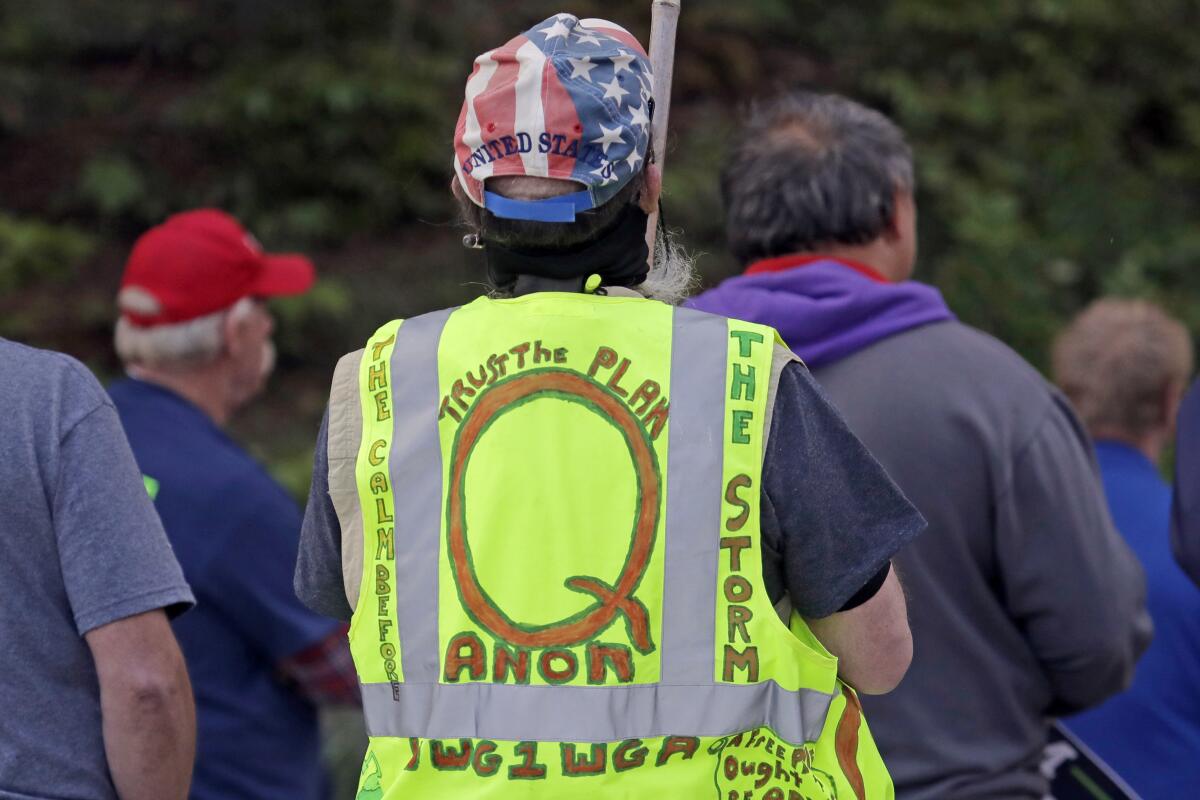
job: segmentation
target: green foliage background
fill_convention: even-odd
[[[72,353],[109,378],[119,369],[109,349],[113,299],[126,250],[136,235],[171,212],[201,205],[217,205],[241,217],[269,248],[304,250],[316,257],[323,283],[307,297],[278,303],[281,368],[267,397],[238,420],[236,433],[301,497],[308,478],[312,443],[334,362],[385,320],[468,299],[480,291],[481,263],[461,248],[449,196],[450,140],[471,58],[557,11],[610,17],[647,39],[650,3],[446,0],[431,5],[408,0],[41,0],[0,2],[0,335]],[[724,254],[715,168],[750,102],[791,86],[847,92],[889,113],[907,130],[917,155],[922,253],[917,278],[936,283],[961,318],[999,336],[1041,367],[1054,331],[1089,298],[1108,293],[1153,297],[1200,330],[1200,68],[1200,3],[1190,0],[994,0],[982,3],[912,0],[825,3],[808,0],[684,0],[666,182],[668,218],[695,252],[709,285],[737,269]]]

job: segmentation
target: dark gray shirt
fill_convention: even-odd
[[[887,696],[862,698],[867,718],[894,779],[898,798],[1042,798],[1047,788],[1036,767],[1047,734],[1047,717],[1090,707],[1129,684],[1135,660],[1150,641],[1142,570],[1110,521],[1090,442],[1067,402],[1015,353],[986,335],[953,321],[901,333],[816,371],[816,377],[847,420],[929,522],[929,530],[896,558],[896,565],[906,591],[914,644],[914,662],[899,688]]]
[[[0,722],[0,800],[40,798],[115,800],[102,737],[99,688],[92,658],[83,634],[117,620],[161,607],[176,613],[194,602],[148,496],[112,405],[94,377],[81,364],[63,355],[33,349],[0,339],[0,522]]]
[[[780,377],[764,465],[762,527],[764,551],[764,579],[773,603],[787,593],[799,612],[808,618],[821,618],[838,610],[891,559],[895,552],[924,528],[924,521],[833,408],[801,364],[786,365]],[[302,531],[295,586],[298,596],[312,609],[337,619],[349,619],[352,612],[346,599],[341,570],[341,531],[328,491],[326,417],[318,437],[311,490]]]

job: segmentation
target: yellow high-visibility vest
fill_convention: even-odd
[[[838,681],[835,661],[796,614],[788,627],[769,601],[762,577],[759,513],[769,389],[778,337],[770,328],[635,298],[541,292],[510,300],[489,300],[383,325],[360,352],[340,361],[330,402],[330,490],[342,527],[346,589],[354,611],[349,642],[361,681],[369,742],[357,798],[704,798],[744,800],[892,798],[893,788],[852,690]]]

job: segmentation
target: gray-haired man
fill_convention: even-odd
[[[911,152],[900,129],[879,113],[839,96],[799,93],[775,101],[758,112],[724,167],[722,185],[730,246],[747,270],[693,301],[697,308],[773,325],[805,362],[854,430],[930,523],[929,531],[896,559],[906,586],[915,645],[912,668],[896,692],[863,703],[902,798],[1043,797],[1047,787],[1037,768],[1050,716],[1089,707],[1125,686],[1149,637],[1142,572],[1110,522],[1088,440],[1066,401],[1017,355],[993,338],[956,321],[934,288],[910,281],[917,252]]]
[[[297,545],[301,514],[284,490],[221,428],[263,389],[273,364],[273,320],[264,298],[302,293],[314,283],[314,267],[304,256],[267,254],[235,219],[212,208],[176,214],[141,236],[130,253],[117,302],[120,311],[114,345],[130,376],[109,389],[164,526],[201,604],[175,628],[196,690],[198,745],[191,800],[275,800],[316,800],[327,796],[320,754],[318,705],[356,701],[356,685],[342,628],[302,608],[291,589],[291,566]]]

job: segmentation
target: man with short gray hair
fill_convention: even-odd
[[[913,664],[904,682],[890,695],[865,698],[863,703],[900,798],[1043,797],[1048,787],[1038,768],[1050,716],[1090,707],[1125,686],[1149,635],[1141,570],[1109,520],[1086,436],[1064,398],[1001,342],[956,321],[936,289],[910,280],[916,259],[914,177],[910,149],[900,129],[883,115],[843,97],[800,92],[760,107],[725,163],[722,179],[728,241],[746,270],[693,301],[696,308],[775,326],[859,436],[929,522],[928,532],[898,555],[915,643]]]
[[[264,302],[267,297],[302,293],[314,282],[313,265],[304,256],[267,254],[234,218],[210,208],[175,215],[141,236],[130,255],[119,293],[115,345],[130,377],[109,387],[151,496],[200,604],[194,613],[175,624],[197,697],[198,748],[191,800],[292,798],[314,800],[328,796],[321,766],[317,705],[326,702],[357,702],[356,687],[342,628],[302,608],[290,587],[301,519],[296,505],[266,471],[222,430],[234,413],[261,392],[274,363],[273,322]]]
[[[1094,440],[1123,442],[1156,463],[1173,432],[1175,418],[1193,366],[1192,343],[1186,327],[1149,301],[1108,298],[1091,303],[1056,339],[1053,350],[1053,369],[1056,382],[1071,400]]]

